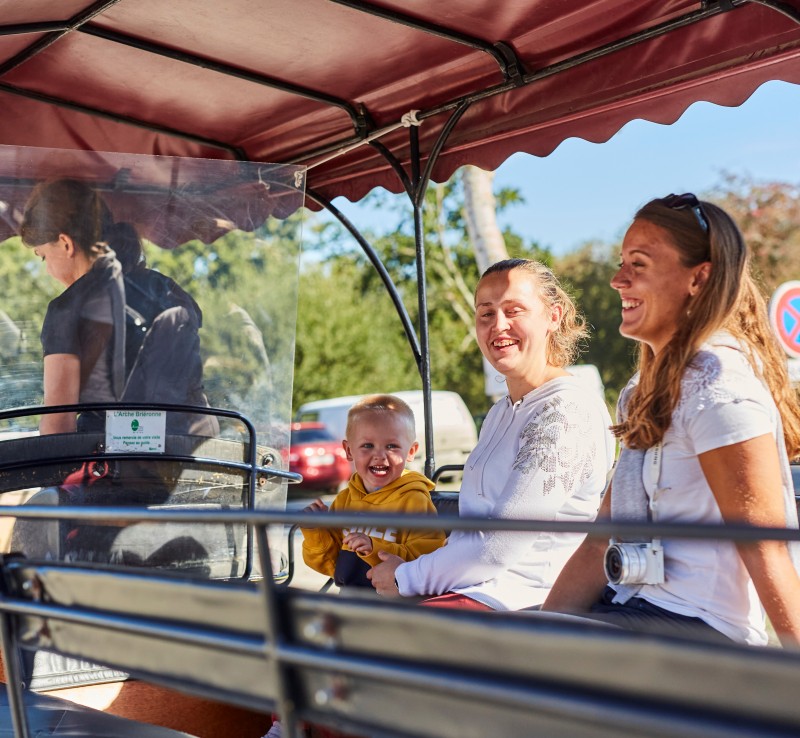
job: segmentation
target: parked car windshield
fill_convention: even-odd
[[[330,432],[324,428],[306,428],[291,431],[291,445],[318,442],[335,442],[336,440]]]

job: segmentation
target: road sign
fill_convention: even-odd
[[[791,357],[800,359],[800,281],[791,281],[782,284],[775,290],[769,303],[769,315],[771,324],[784,351]]]

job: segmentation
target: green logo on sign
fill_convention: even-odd
[[[134,432],[138,430],[139,428],[139,424],[138,420],[134,419],[131,423],[131,428]]]

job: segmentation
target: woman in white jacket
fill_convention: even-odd
[[[459,515],[489,518],[584,521],[594,520],[613,460],[615,444],[609,430],[611,421],[602,398],[565,370],[575,357],[578,343],[587,333],[574,305],[547,267],[532,260],[510,259],[494,264],[480,277],[475,296],[477,338],[480,349],[492,366],[505,377],[509,393],[492,407],[483,424],[477,446],[466,461],[459,501]],[[408,563],[388,554],[368,575],[380,595],[431,596],[424,604],[498,610],[517,610],[541,604],[561,569],[583,539],[582,534],[486,531],[454,531],[443,548]]]

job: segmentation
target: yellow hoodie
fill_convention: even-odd
[[[381,563],[377,553],[382,550],[399,556],[408,562],[445,544],[445,534],[443,530],[431,531],[410,531],[368,526],[351,526],[345,529],[304,529],[303,556],[305,563],[313,569],[328,576],[334,576],[339,550],[348,550],[342,543],[344,536],[351,531],[361,531],[369,535],[373,543],[373,552],[367,555],[359,555],[370,567]],[[429,493],[435,486],[428,478],[416,472],[405,470],[399,478],[374,492],[367,492],[360,477],[357,473],[351,477],[348,487],[339,493],[330,506],[331,511],[382,513],[399,512],[410,514],[437,514]]]

